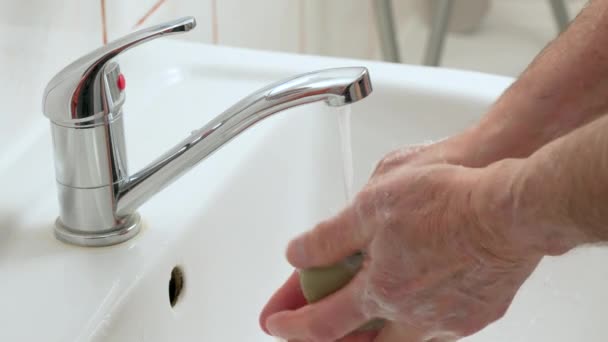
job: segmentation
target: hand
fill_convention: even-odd
[[[465,133],[431,144],[423,144],[405,147],[394,151],[386,155],[378,164],[373,174],[385,173],[394,166],[406,164],[414,166],[419,165],[449,163],[466,165],[467,161],[472,153],[472,149],[467,147],[465,143],[470,140],[470,134]],[[265,332],[269,333],[266,327],[266,319],[274,313],[286,310],[294,310],[307,305],[306,301],[301,290],[297,272],[294,272],[272,297],[262,311],[260,315],[260,325]]]
[[[339,341],[427,341],[437,336],[436,341],[445,341],[476,332],[503,315],[520,286],[537,265],[542,255],[530,252],[519,240],[501,232],[506,222],[498,222],[499,230],[487,224],[494,217],[507,217],[482,208],[496,209],[492,202],[478,196],[488,192],[474,191],[485,183],[500,182],[506,180],[485,169],[472,169],[447,165],[432,165],[412,166],[412,155],[404,158],[392,158],[381,163],[367,186],[343,212],[292,242],[288,249],[288,259],[295,267],[302,268],[332,264],[359,250],[367,253],[363,269],[344,289],[317,303],[305,306],[293,298],[300,297],[295,276],[276,294],[262,314],[262,325],[272,333],[294,341],[337,341],[373,317],[383,318],[391,322],[377,337],[372,334],[349,337]]]
[[[466,134],[461,135],[450,138],[431,144],[410,145],[387,154],[378,164],[372,175],[384,173],[395,166],[406,164],[413,165],[437,164],[450,162],[458,164],[466,161],[466,154],[471,149],[464,148],[460,142],[466,141]],[[298,274],[295,270],[288,279],[277,291],[268,302],[260,314],[260,325],[265,332],[269,333],[266,324],[267,318],[272,314],[286,310],[296,310],[306,305],[307,303],[300,287]]]
[[[372,174],[371,178],[377,175],[386,173],[392,168],[396,166],[401,166],[406,164],[410,166],[419,166],[437,164],[445,164],[469,166],[475,163],[475,158],[478,154],[476,150],[471,143],[475,138],[473,131],[469,130],[467,132],[432,143],[425,144],[409,145],[391,152],[386,155],[380,160]]]

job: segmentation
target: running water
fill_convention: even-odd
[[[351,124],[351,108],[348,104],[337,108],[338,114],[338,122],[340,139],[342,163],[343,167],[344,192],[347,201],[351,201],[353,197],[354,176],[353,165],[352,147]],[[285,340],[277,339],[277,342],[286,342]]]
[[[352,148],[351,125],[351,106],[348,105],[337,108],[338,114],[338,123],[340,134],[341,151],[343,168],[344,184],[344,191],[347,202],[353,199],[353,186],[354,176],[353,165]]]

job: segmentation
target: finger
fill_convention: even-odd
[[[369,320],[368,316],[363,312],[361,302],[361,290],[366,280],[360,272],[347,286],[316,303],[310,304],[294,311],[285,311],[274,314],[267,319],[266,326],[272,335],[289,340],[322,341],[335,341],[349,334]]]
[[[259,321],[260,326],[268,335],[269,332],[266,326],[266,321],[268,317],[275,313],[287,310],[294,310],[305,306],[307,303],[300,286],[299,276],[298,273],[294,271],[288,279],[277,291],[270,299],[260,314]]]
[[[377,176],[388,173],[396,167],[404,164],[413,165],[423,165],[441,162],[442,161],[442,157],[441,153],[436,153],[435,150],[441,151],[440,147],[434,148],[434,147],[439,145],[427,144],[419,144],[415,145],[410,145],[393,151],[384,156],[378,163],[372,173],[371,178],[377,177]]]
[[[287,249],[287,259],[293,266],[303,269],[318,266],[326,266],[334,264],[359,251],[366,245],[370,238],[371,234],[369,230],[364,229],[353,206],[349,206],[336,216],[320,223],[310,231],[303,234],[290,242]]]
[[[414,157],[419,151],[416,145],[415,147],[407,147],[398,149],[390,152],[383,157],[377,164],[370,177],[373,178],[386,173],[393,169],[396,166],[405,163],[414,158]]]

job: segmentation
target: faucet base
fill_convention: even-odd
[[[122,224],[110,230],[101,231],[97,232],[74,230],[67,227],[61,222],[59,218],[57,219],[54,232],[57,239],[64,242],[75,245],[87,247],[98,247],[109,246],[121,243],[130,239],[137,235],[140,230],[140,216],[138,213],[134,213],[124,220]]]

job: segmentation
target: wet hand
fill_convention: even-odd
[[[261,323],[270,333],[294,341],[448,341],[475,333],[504,314],[520,286],[534,269],[541,258],[539,254],[531,252],[516,239],[501,232],[508,224],[500,221],[495,229],[491,219],[509,216],[487,211],[498,208],[485,203],[482,191],[474,191],[486,182],[502,182],[501,177],[489,176],[486,169],[474,169],[442,164],[413,166],[411,156],[403,158],[390,157],[381,163],[369,183],[350,205],[338,215],[320,224],[311,231],[292,241],[288,249],[288,260],[297,268],[331,265],[358,251],[364,251],[366,258],[362,270],[345,288],[314,304],[304,306],[295,275],[272,299],[262,314]],[[380,333],[344,337],[372,318],[382,318],[390,322]]]

